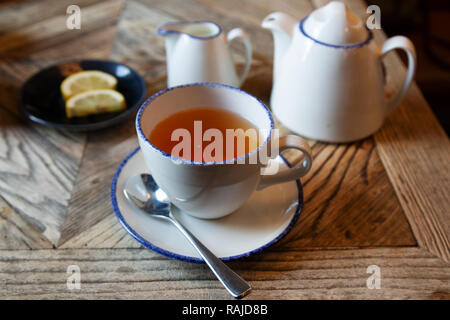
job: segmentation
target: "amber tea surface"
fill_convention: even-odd
[[[258,128],[248,120],[233,112],[219,108],[209,107],[199,107],[181,111],[172,115],[158,123],[148,135],[149,141],[159,149],[169,154],[189,160],[202,161],[215,161],[230,160],[242,156],[255,150],[259,145]],[[172,133],[178,129],[186,129],[189,133],[190,141],[190,154],[185,150],[179,151],[182,140],[178,135],[178,140],[172,139]],[[217,129],[212,135],[210,129]],[[216,136],[220,133],[222,138]],[[213,160],[209,155],[213,156]]]

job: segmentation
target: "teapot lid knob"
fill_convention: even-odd
[[[348,45],[361,43],[367,40],[369,36],[369,33],[361,19],[353,12],[348,9],[345,4],[339,1],[333,1],[325,6],[313,11],[304,23],[303,29],[306,34],[312,38],[321,42],[334,45]]]

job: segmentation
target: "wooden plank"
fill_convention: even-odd
[[[82,10],[90,5],[101,2],[98,0],[79,0],[75,3],[70,0],[60,0],[56,1],[52,0],[26,1],[21,0],[17,1],[2,1],[0,4],[0,34],[9,33],[19,28],[35,24],[36,22],[45,20],[60,15],[66,15],[67,7],[73,4],[78,5]]]
[[[230,1],[188,0],[173,0],[169,2],[162,0],[139,0],[139,2],[147,5],[150,9],[170,16],[170,20],[165,21],[185,21],[206,20],[213,21],[221,25],[225,32],[237,27],[243,28],[249,33],[254,51],[257,57],[260,54],[271,57],[273,54],[272,37],[270,32],[260,27],[263,19],[270,13],[274,11],[286,11],[300,18],[309,13],[314,8],[309,1],[298,1],[292,0],[279,2],[267,0],[260,1],[250,0],[243,1],[235,0]]]
[[[103,219],[96,224],[95,225],[91,214],[87,216],[91,221],[77,225],[78,229],[66,231],[70,234],[61,240],[62,244],[58,247],[59,249],[76,248],[144,248],[135,239],[130,236],[120,224],[114,214],[110,213],[111,208]],[[71,233],[76,235],[71,238],[69,237]],[[70,239],[65,242],[63,242],[66,238],[70,238]],[[109,210],[110,205],[106,205]],[[82,217],[85,219],[86,215]]]
[[[0,57],[26,57],[32,52],[53,46],[62,41],[69,41],[81,36],[85,33],[102,28],[115,23],[122,9],[123,0],[111,0],[113,1],[101,2],[83,8],[81,13],[82,19],[81,29],[67,30],[66,23],[67,16],[65,10],[58,12],[59,14],[40,21],[34,20],[34,23],[14,30],[0,36],[0,42],[2,45],[0,48]],[[41,6],[40,10],[46,10],[45,6]],[[52,3],[43,3],[50,7]],[[32,18],[37,19],[34,15]]]
[[[61,132],[45,127],[37,125],[23,126],[20,119],[12,113],[0,108],[0,195],[18,214],[53,243],[56,244],[59,237],[60,231],[73,183],[78,171],[78,166],[84,147],[85,140],[83,135],[72,134]]]
[[[110,188],[113,176],[118,166],[124,157],[137,147],[137,141],[135,135],[134,121],[131,119],[124,123],[114,127],[91,134],[88,141],[80,167],[79,173],[73,189],[70,201],[68,205],[66,218],[61,230],[61,237],[58,244],[60,246],[73,237],[92,227],[97,228],[102,225],[96,224],[105,218],[113,215],[112,207],[110,201]],[[104,229],[97,229],[98,234],[104,232]],[[79,243],[79,238],[75,243]]]
[[[450,198],[449,194],[450,186],[450,141],[432,112],[416,84],[413,84],[405,98],[391,115],[387,119],[382,129],[374,135],[379,154],[404,210],[419,245],[426,248],[446,261],[450,263]],[[405,73],[405,68],[396,53],[391,53],[384,60],[389,80],[387,85],[390,94],[397,91],[403,81]],[[366,17],[365,6],[361,1],[345,1],[349,7],[362,17]],[[375,41],[380,45],[385,41],[386,37],[382,30],[375,30]],[[328,1],[317,0],[315,4],[322,5]]]
[[[0,251],[0,298],[5,299],[79,299],[83,298],[94,299],[232,299],[205,265],[188,263],[168,259],[146,250],[136,249],[99,249],[67,250],[32,250]],[[450,267],[432,254],[417,248],[379,248],[358,250],[313,250],[273,251],[238,262],[228,264],[251,283],[254,289],[247,299],[450,299]],[[68,290],[66,284],[68,275],[66,271],[69,265],[78,265],[81,273],[81,290]],[[371,265],[376,265],[380,268],[381,282],[381,289],[368,289],[366,284],[369,275],[366,268]]]
[[[18,249],[47,248],[52,248],[52,243],[46,238],[28,222],[24,219],[0,196],[0,249],[16,250]]]
[[[21,50],[22,46],[30,42],[16,41],[14,46],[3,52],[0,62],[0,196],[2,200],[2,228],[5,239],[0,248],[20,248],[24,245],[34,248],[47,248],[58,243],[61,229],[65,216],[67,206],[85,146],[86,135],[57,130],[34,124],[24,124],[17,111],[18,95],[20,87],[29,76],[44,66],[62,59],[81,57],[94,57],[108,54],[111,47],[109,40],[114,36],[114,28],[106,26],[118,17],[121,1],[113,1],[106,5],[100,3],[86,8],[84,25],[89,32],[74,40],[69,36],[65,25],[56,25],[65,15],[65,11],[58,12],[59,16],[40,21],[37,17],[31,14],[37,8],[26,10],[31,3],[22,3],[30,21],[36,22],[44,31],[36,40],[32,23],[24,28],[19,22],[13,31],[0,36],[4,40],[15,34],[28,35],[38,44],[31,49]],[[103,10],[112,15],[102,21],[97,20],[103,16],[94,17],[94,11]],[[55,36],[59,38],[48,46],[40,44]],[[41,3],[42,10],[51,5],[47,0]],[[106,27],[95,32],[96,28]],[[101,37],[105,42],[97,41]]]
[[[111,246],[111,242],[91,241],[95,234],[101,234],[109,231],[100,227],[109,225],[105,222],[98,224],[103,220],[113,215],[109,195],[111,181],[117,167],[125,156],[137,147],[137,139],[135,135],[134,117],[124,123],[109,129],[96,132],[89,135],[88,141],[80,167],[78,177],[73,190],[71,200],[68,206],[66,219],[62,227],[62,231],[58,246],[84,246],[89,244],[97,247],[102,244]],[[165,82],[165,66],[157,58],[163,59],[163,50],[155,51],[156,46],[151,45],[157,37],[148,31],[150,29],[148,24],[156,23],[157,16],[141,5],[128,0],[117,28],[117,36],[112,46],[111,59],[124,63],[137,70],[146,81],[149,95],[158,88],[162,89]],[[136,245],[132,242],[127,242],[132,248]],[[77,237],[66,244],[72,237]]]
[[[336,247],[393,246],[417,245],[414,238],[377,153],[373,139],[368,139],[355,144],[337,145],[317,143],[313,146],[314,163],[311,172],[302,180],[305,196],[305,209],[296,226],[282,243],[283,247],[291,249],[302,248],[321,247],[325,248]]]
[[[416,87],[411,94],[388,119],[384,127],[375,137],[381,158],[394,187],[419,245],[426,248],[446,261],[450,263],[450,198],[449,194],[450,186],[450,145],[448,139],[431,111],[422,107],[420,100],[421,95]]]

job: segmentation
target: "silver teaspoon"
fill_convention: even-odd
[[[147,174],[141,174],[129,178],[126,182],[123,190],[127,200],[139,209],[152,216],[170,221],[189,241],[198,251],[206,263],[232,296],[236,298],[241,298],[248,294],[251,290],[251,286],[243,279],[226,265],[208,249],[188,230],[175,218],[171,212],[171,204],[166,194],[156,183],[151,175]]]

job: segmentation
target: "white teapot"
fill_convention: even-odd
[[[207,21],[195,21],[191,22],[173,22],[167,23],[159,27],[157,31],[158,35],[164,36],[165,41],[168,82],[168,87],[192,83],[205,82],[213,82],[225,84],[237,87],[241,86],[248,74],[250,68],[252,56],[252,47],[248,36],[244,30],[237,28],[230,30],[225,36],[220,26],[213,22]],[[230,50],[230,43],[235,39],[240,39],[244,44],[246,51],[246,59],[245,66],[240,75],[237,74]]]
[[[381,48],[374,42],[372,32],[366,28],[362,20],[349,10],[340,2],[334,1],[314,12],[299,22],[287,14],[276,12],[266,17],[261,26],[272,31],[274,39],[274,63],[273,86],[271,97],[271,105],[273,113],[286,127],[299,134],[313,139],[330,142],[350,142],[370,136],[380,128],[385,118],[396,106],[404,96],[413,79],[416,66],[416,56],[414,46],[408,38],[397,36],[388,39]],[[385,97],[385,76],[381,60],[385,54],[394,49],[401,49],[406,51],[408,59],[408,69],[406,78],[400,90],[389,101]]]

